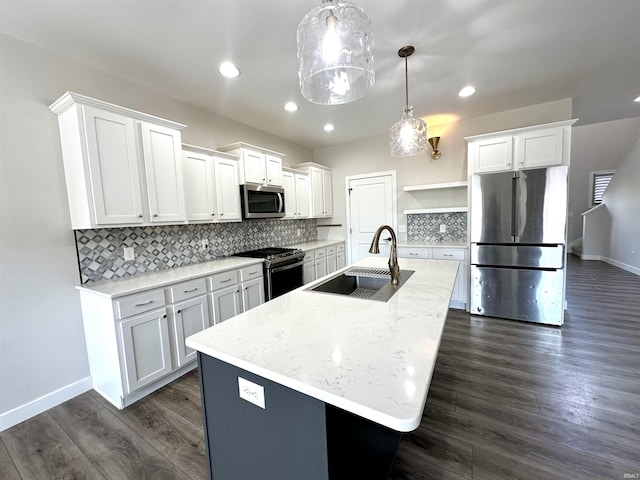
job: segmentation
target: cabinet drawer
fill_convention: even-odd
[[[206,292],[206,282],[204,278],[195,279],[195,280],[179,283],[168,288],[169,297],[169,301],[173,303],[190,298],[207,293]]]
[[[432,259],[452,260],[465,261],[465,249],[446,249],[434,248],[432,252]]]
[[[337,245],[337,252],[344,252],[345,250],[345,244],[343,243]]]
[[[214,291],[223,288],[233,285],[237,284],[239,280],[238,277],[238,270],[231,270],[213,275],[208,278],[208,286],[210,291]]]
[[[322,248],[324,249],[318,249],[314,251],[314,259],[320,259],[326,257],[326,249]]]
[[[336,254],[337,250],[337,249],[336,245],[333,245],[326,248],[326,254],[328,255],[332,255]]]
[[[256,278],[263,277],[263,264],[255,264],[257,265],[252,265],[244,267],[240,270],[240,279],[242,282]]]
[[[429,258],[429,249],[422,247],[398,247],[397,250],[398,257],[405,258],[418,258],[425,259]]]
[[[165,305],[165,300],[164,291],[161,289],[149,291],[139,294],[124,297],[115,301],[116,309],[118,317],[121,319],[146,312],[163,306]]]

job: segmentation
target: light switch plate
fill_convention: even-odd
[[[239,397],[265,410],[265,402],[264,387],[255,383],[249,381],[241,377],[238,377]]]

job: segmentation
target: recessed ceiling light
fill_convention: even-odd
[[[329,123],[327,123],[323,128],[325,132],[330,132],[334,131],[335,128],[333,124]]]
[[[239,69],[231,62],[226,61],[220,64],[219,70],[220,74],[228,78],[234,78],[240,75]]]
[[[293,112],[297,111],[299,107],[298,106],[295,102],[291,101],[285,104],[284,109],[289,112]]]
[[[640,102],[640,96],[639,96],[633,101],[637,102]]]
[[[466,86],[459,91],[458,96],[461,97],[468,97],[472,95],[476,92],[476,88],[470,85]]]

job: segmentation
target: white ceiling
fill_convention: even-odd
[[[640,0],[353,0],[370,16],[375,42],[376,85],[370,94],[354,103],[337,106],[318,106],[305,101],[297,85],[296,32],[298,22],[319,0],[0,0],[0,32],[224,115],[299,144],[314,148],[383,134],[400,118],[404,102],[404,62],[396,54],[403,45],[415,45],[416,52],[409,60],[409,100],[417,116],[456,118],[470,117],[572,97],[575,116],[583,124],[640,116],[640,103],[632,101],[640,95]],[[243,73],[234,80],[224,79],[216,72],[220,61],[233,60]],[[478,87],[477,95],[466,99],[457,98],[458,89],[469,83]],[[301,108],[291,115],[282,109],[287,100],[295,100]],[[321,129],[326,122],[334,123],[337,129],[328,135]]]

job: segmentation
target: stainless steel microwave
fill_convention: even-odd
[[[280,187],[257,185],[246,184],[240,186],[243,217],[247,219],[258,218],[273,218],[284,217],[285,213],[284,194],[284,189]]]

